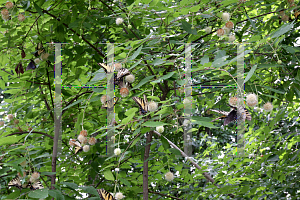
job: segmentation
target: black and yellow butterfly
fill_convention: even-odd
[[[17,176],[11,180],[8,184],[8,186],[12,186],[16,187],[21,190],[23,187],[21,183],[20,178]]]
[[[137,97],[132,97],[133,100],[138,104],[140,109],[140,113],[144,115],[145,114],[148,112],[148,102],[145,94],[143,94],[144,99]]]
[[[115,200],[115,198],[108,192],[103,189],[97,189],[97,191],[101,199],[102,200]]]
[[[226,125],[233,121],[238,120],[242,119],[240,118],[247,119],[249,121],[253,120],[252,119],[251,115],[247,109],[240,106],[239,108],[232,106],[228,105],[233,109],[229,112],[223,111],[211,109],[210,110],[224,115],[213,120],[212,121],[212,122],[217,120],[220,119],[224,119],[224,125]],[[240,113],[238,116],[238,112]]]
[[[37,182],[32,183],[34,184],[30,183],[26,186],[28,187],[26,188],[30,188],[32,190],[43,189],[44,187],[40,181],[35,181]]]
[[[41,54],[45,53],[45,50],[42,44],[43,43],[38,43],[36,49],[35,53],[33,54],[37,57],[39,57]]]
[[[75,155],[80,152],[83,151],[83,147],[81,145],[78,141],[76,141],[72,143],[75,145]]]
[[[123,78],[128,75],[130,75],[130,71],[129,70],[125,68],[121,68],[118,72],[116,76],[114,76],[114,81],[116,85],[119,85],[122,81],[123,83]],[[102,63],[98,63],[99,67],[100,66],[104,69],[105,73],[111,72],[109,73],[113,72],[113,66],[108,66]]]
[[[34,183],[33,184],[29,182],[28,184],[23,184],[23,186],[20,180],[19,176],[17,176],[11,180],[8,184],[8,186],[12,186],[16,187],[21,190],[21,189],[26,188],[30,188],[32,190],[43,189],[44,187],[40,181],[37,181]]]
[[[106,103],[102,105],[101,109],[102,107],[102,109],[106,108],[104,109],[111,108],[118,102],[119,98],[118,97],[114,97],[114,101],[113,103],[112,98],[110,101],[106,101]]]

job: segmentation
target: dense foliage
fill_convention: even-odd
[[[99,199],[96,189],[103,188],[111,193],[122,192],[126,199],[147,199],[143,185],[148,185],[148,199],[300,199],[299,164],[299,104],[300,90],[299,51],[299,19],[300,3],[293,0],[284,1],[204,0],[195,2],[190,0],[174,1],[141,0],[107,1],[51,1],[47,0],[6,2],[1,0],[2,10],[0,69],[0,122],[0,199]],[[224,126],[222,121],[210,122],[219,115],[207,110],[214,109],[229,111],[228,100],[237,94],[236,88],[238,49],[239,44],[244,47],[244,94],[255,93],[258,97],[258,104],[254,107],[245,105],[252,117],[252,121],[245,121],[245,156],[235,156],[236,144],[236,123]],[[119,86],[115,85],[115,96],[119,98],[115,105],[115,147],[122,150],[120,155],[107,156],[107,110],[102,108],[101,96],[106,95],[107,76],[97,63],[108,63],[108,51],[112,46],[115,62],[120,63],[135,76],[135,81],[127,85],[130,91],[129,95],[123,95]],[[182,102],[185,98],[184,88],[188,79],[186,55],[191,44],[192,107],[191,142],[193,154],[188,160],[175,146],[184,151],[183,136],[186,128],[185,113],[187,106]],[[18,174],[25,170],[40,172],[40,180],[45,188],[41,190],[31,190],[27,188],[8,187],[8,183]],[[140,114],[133,96],[142,98],[144,93],[150,101],[158,102],[158,108],[145,117]],[[61,135],[57,143],[55,132],[55,105],[62,99]],[[87,139],[95,138],[96,144],[90,139],[89,145],[76,155],[73,140],[86,140],[78,137],[83,130],[87,131]],[[63,43],[61,51],[62,67],[61,73],[55,70],[55,49],[59,43]],[[262,106],[271,101],[273,108],[268,112]],[[147,142],[151,141],[150,154],[147,156]],[[164,131],[156,131],[157,126],[164,126]],[[61,95],[54,91],[61,86]],[[144,178],[145,169],[148,173],[148,181]],[[53,154],[57,145],[58,149],[57,157]]]

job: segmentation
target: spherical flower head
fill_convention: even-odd
[[[183,126],[188,126],[190,123],[190,121],[186,119],[185,119],[183,123]]]
[[[230,97],[229,102],[230,105],[232,106],[236,106],[238,101],[238,98],[236,97]]]
[[[28,127],[28,130],[29,132],[33,130],[32,129],[31,127]]]
[[[167,172],[165,175],[165,179],[168,181],[172,181],[174,178],[174,174],[171,172]]]
[[[212,28],[210,27],[206,27],[205,30],[206,33],[210,33],[212,30]]]
[[[79,135],[78,137],[78,141],[82,143],[86,143],[84,142],[87,141],[86,137],[82,136],[84,135]]]
[[[115,171],[118,172],[119,172],[119,168],[115,168]]]
[[[125,79],[126,81],[130,83],[133,83],[135,79],[135,76],[132,74],[128,75],[125,77]]]
[[[81,136],[82,134],[85,138],[87,135],[87,131],[86,130],[82,130],[80,133]]]
[[[38,58],[37,58],[33,61],[37,64],[39,64],[41,60]]]
[[[27,163],[26,159],[25,161],[24,161],[19,164],[23,167],[25,167]]]
[[[235,39],[235,35],[230,35],[229,34],[228,41],[231,42],[235,41],[236,37]]]
[[[25,20],[25,16],[23,14],[19,14],[18,16],[18,20],[21,22],[23,22]]]
[[[129,95],[129,89],[126,87],[124,87],[120,89],[120,95],[123,97],[125,97]]]
[[[107,97],[106,95],[102,95],[101,99],[101,103],[104,104],[106,103]]]
[[[116,155],[120,155],[121,153],[121,149],[120,148],[116,148],[115,150],[114,148],[114,154]]]
[[[218,29],[217,31],[217,35],[220,37],[224,35],[225,33],[224,29]]]
[[[23,178],[26,176],[26,172],[24,170],[23,173],[18,173],[20,172],[17,173],[18,177]]]
[[[246,98],[246,101],[248,106],[252,107],[256,105],[257,105],[258,102],[257,97],[256,95],[251,93],[252,94],[248,94]]]
[[[14,122],[15,125],[19,124],[19,120],[17,119],[15,119]]]
[[[88,145],[84,145],[83,147],[83,151],[86,152],[88,152],[90,150],[90,146]]]
[[[111,140],[115,140],[115,136],[111,136]]]
[[[38,180],[40,178],[40,174],[38,172],[34,172],[33,174],[32,172],[31,178],[34,180]],[[33,180],[33,182],[34,182],[34,181]]]
[[[45,60],[43,61],[48,60],[49,54],[50,53],[43,53],[41,56],[41,60]]]
[[[13,8],[13,3],[11,2],[7,2],[5,5],[6,8],[9,9]]]
[[[88,142],[90,145],[95,145],[96,143],[96,139],[93,137],[91,137]]]
[[[117,192],[115,196],[115,198],[116,200],[120,200],[124,198],[124,196],[121,192]]]
[[[228,21],[225,25],[227,28],[231,29],[235,26],[234,25],[232,21]]]
[[[9,114],[8,117],[9,120],[11,120],[15,117],[11,114]]]
[[[226,35],[228,35],[230,33],[230,29],[225,26],[221,29],[223,29]]]
[[[289,16],[285,15],[284,15],[281,17],[283,21],[289,21]]]
[[[114,66],[116,71],[119,71],[122,67],[121,63],[115,63]]]
[[[4,121],[0,121],[0,126],[4,126],[5,122],[4,124]]]
[[[263,107],[266,112],[269,112],[273,110],[273,106],[271,102],[268,102],[264,104]]]
[[[222,20],[225,21],[229,21],[230,17],[230,14],[228,13],[222,13]]]
[[[280,11],[279,14],[281,16],[285,15],[285,12],[284,11]]]
[[[117,18],[116,21],[117,26],[118,25],[122,24],[124,20],[121,18]]]
[[[152,112],[158,109],[158,106],[156,102],[152,101],[148,104],[148,109],[151,113]]]
[[[294,0],[288,0],[286,1],[290,4],[293,4],[294,2]]]
[[[183,104],[191,104],[191,101],[189,99],[185,98],[183,101]]]
[[[178,90],[180,94],[184,93],[184,88],[180,87]]]
[[[164,127],[162,126],[158,126],[157,128],[156,126],[156,131],[160,133],[163,133],[164,131]]]
[[[1,12],[2,16],[8,16],[9,15],[9,11],[7,9],[3,9]]]
[[[71,146],[75,146],[75,144],[76,140],[74,139],[70,139],[69,144]]]
[[[5,21],[6,21],[11,17],[8,15],[2,15],[2,19]]]

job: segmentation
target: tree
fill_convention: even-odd
[[[202,1],[198,2],[190,1],[74,1],[32,1],[2,2],[1,69],[0,73],[1,109],[0,161],[1,199],[31,198],[36,199],[74,199],[78,198],[99,199],[97,189],[102,188],[115,194],[115,198],[134,199],[276,199],[284,198],[297,199],[299,195],[299,99],[300,95],[299,48],[297,44],[299,32],[299,5],[293,1]],[[245,131],[241,134],[244,138],[244,156],[236,156],[236,125],[232,122],[224,126],[222,121],[211,122],[217,115],[208,112],[212,109],[231,111],[227,103],[230,97],[238,96],[243,89],[243,98],[254,92],[257,99],[253,108],[247,99],[246,107],[253,120],[243,122]],[[122,67],[129,70],[132,76],[119,77],[102,68],[98,63],[114,66],[116,70]],[[131,97],[139,97],[142,104],[144,93],[149,102],[147,115],[138,112],[138,104]],[[29,171],[25,179],[19,178],[23,188],[9,187],[8,183],[16,176],[21,177],[25,169]],[[41,180],[45,189],[33,190],[25,182]],[[110,84],[114,79],[121,82],[113,88]],[[110,100],[109,87],[117,98]],[[39,172],[40,178],[35,177],[33,172]],[[238,88],[241,79],[244,88]],[[109,105],[114,104],[114,113]],[[75,154],[76,145],[79,152]]]

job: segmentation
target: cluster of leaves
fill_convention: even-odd
[[[196,2],[187,0],[179,1],[133,0],[119,1],[83,1],[57,2],[40,0],[35,2],[27,1],[15,1],[15,12],[11,12],[11,19],[1,24],[0,84],[1,118],[6,123],[0,131],[0,185],[1,199],[32,198],[54,199],[99,198],[95,188],[103,188],[110,192],[122,191],[127,199],[143,199],[143,169],[146,141],[145,134],[155,130],[155,126],[165,126],[164,136],[183,150],[184,93],[179,92],[186,83],[185,64],[186,44],[191,43],[193,99],[193,158],[203,169],[191,168],[193,164],[187,160],[162,137],[153,136],[148,161],[149,199],[228,199],[229,192],[237,199],[260,199],[299,198],[299,126],[300,73],[298,69],[300,48],[295,46],[299,33],[299,20],[293,15],[300,5],[291,8],[285,1],[205,1]],[[228,98],[236,93],[234,79],[238,74],[236,65],[239,58],[237,50],[240,46],[235,43],[227,43],[226,37],[219,37],[214,33],[225,25],[221,17],[222,12],[230,13],[238,43],[244,41],[245,91],[259,94],[259,106],[268,101],[273,102],[274,110],[268,115],[258,108],[249,109],[253,120],[245,125],[245,157],[234,157],[235,125],[219,128],[221,124],[211,124],[212,116],[206,113],[207,108],[229,109],[226,105]],[[101,109],[100,97],[105,93],[106,79],[102,69],[96,64],[108,60],[109,50],[114,52],[114,59],[120,62],[136,76],[128,97],[123,98],[116,92],[121,99],[115,106],[115,118],[117,125],[115,131],[116,142],[124,153],[121,157],[107,157],[106,135],[107,121],[106,109]],[[28,166],[41,173],[44,190],[21,192],[15,188],[7,188],[7,183],[23,168],[19,165],[26,159]],[[99,141],[89,151],[75,155],[68,141],[77,137],[82,128]],[[158,111],[149,114],[147,120],[138,115],[138,109],[131,97],[144,95],[159,103]],[[36,46],[41,41],[49,54],[49,62],[42,61],[34,70],[20,71],[20,66],[27,66],[35,56]],[[61,144],[56,155],[52,149],[57,144],[55,139],[55,103],[62,98]],[[54,71],[54,45],[50,42],[63,43],[62,48],[61,94],[56,93],[60,72]],[[22,131],[6,121],[6,115],[14,112]],[[168,170],[175,174],[174,182],[168,182],[162,178]],[[290,14],[291,21],[283,22],[279,14],[280,10]],[[212,184],[203,177],[203,172],[209,172],[218,186]],[[20,23],[16,20],[17,13],[25,13],[26,20]],[[117,17],[122,17],[125,21],[117,26],[115,22]],[[206,26],[212,26],[211,34],[204,31]],[[114,43],[113,50],[109,44]]]

